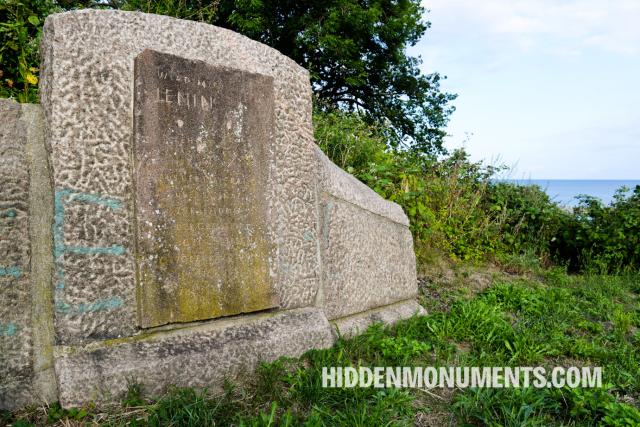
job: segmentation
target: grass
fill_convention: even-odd
[[[637,408],[640,397],[640,275],[602,276],[569,276],[560,268],[546,270],[536,267],[531,274],[520,275],[492,274],[490,286],[465,286],[465,281],[478,273],[463,271],[455,272],[455,286],[440,289],[445,305],[430,304],[428,316],[411,318],[392,327],[374,325],[361,336],[340,340],[332,349],[311,351],[298,359],[283,359],[260,366],[253,382],[241,386],[227,385],[223,394],[215,394],[189,389],[172,389],[164,396],[151,400],[144,399],[139,386],[133,386],[119,407],[101,408],[90,406],[68,410],[55,406],[48,408],[32,408],[16,413],[2,413],[0,422],[17,426],[48,424],[66,425],[143,426],[334,426],[477,425],[500,426],[640,426],[640,412]],[[409,389],[342,388],[326,389],[321,387],[321,371],[323,366],[601,366],[605,387],[598,389],[439,389],[426,390]],[[423,302],[435,299],[433,283],[423,285]],[[517,259],[518,269],[525,263]]]

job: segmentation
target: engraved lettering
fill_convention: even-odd
[[[269,273],[268,261],[273,255],[268,236],[266,189],[269,141],[273,136],[273,84],[271,78],[219,67],[147,50],[136,59],[134,149],[137,239],[136,261],[139,269],[140,327],[152,327],[174,322],[187,322],[266,309],[277,305],[277,298]]]

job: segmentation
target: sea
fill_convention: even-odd
[[[552,200],[563,206],[570,207],[576,206],[579,201],[575,198],[579,195],[587,195],[597,197],[606,204],[610,204],[613,200],[616,190],[624,186],[628,188],[631,193],[636,186],[640,186],[640,180],[592,180],[538,179],[507,179],[500,181],[505,181],[517,183],[521,185],[538,185],[549,195]]]

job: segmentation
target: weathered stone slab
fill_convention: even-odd
[[[370,188],[353,176],[340,168],[331,161],[320,149],[316,147],[315,153],[318,163],[317,172],[317,178],[320,185],[318,191],[330,194],[336,198],[353,204],[365,210],[385,218],[391,221],[409,227],[409,221],[406,215],[400,206],[383,198]]]
[[[50,16],[44,26],[41,90],[46,129],[40,128],[39,108],[0,104],[5,121],[0,128],[0,256],[0,297],[10,303],[0,308],[0,402],[14,406],[59,396],[64,405],[116,398],[132,380],[142,383],[150,394],[158,394],[168,385],[212,387],[262,361],[331,345],[335,336],[328,319],[349,334],[377,320],[393,322],[416,311],[415,261],[407,219],[399,206],[386,201],[328,160],[313,144],[311,122],[311,92],[307,72],[276,51],[229,31],[203,24],[138,13],[87,10]],[[276,307],[281,311],[255,312]]]
[[[39,106],[19,104],[12,101],[0,99],[0,204],[0,409],[13,409],[34,402],[55,400],[55,382],[52,370],[52,333],[50,295],[52,254],[50,228],[52,216],[52,201],[48,178],[44,143],[42,111]]]
[[[0,206],[0,308],[0,375],[3,379],[0,389],[0,407],[11,407],[14,399],[21,403],[29,399],[31,378],[33,374],[29,274],[30,254],[28,208],[29,185],[28,164],[26,156],[26,133],[25,124],[21,121],[22,111],[19,104],[0,100],[0,114],[4,123],[0,131]]]
[[[273,78],[146,50],[135,59],[135,119],[134,164],[136,190],[137,252],[141,314],[141,326],[148,327],[169,323],[195,321],[271,308],[277,305],[277,296],[271,282],[268,261],[273,258],[273,245],[268,241],[266,188],[268,167],[267,149],[273,144]]]
[[[363,332],[370,326],[375,323],[382,323],[386,325],[392,325],[401,320],[407,319],[415,315],[426,315],[426,310],[414,299],[402,301],[390,305],[373,309],[348,316],[333,320],[330,322],[336,329],[340,336],[348,338],[359,334]]]
[[[319,190],[322,194],[320,199],[321,254],[323,274],[323,289],[321,303],[329,319],[335,319],[416,297],[418,292],[415,259],[412,236],[408,227],[408,220],[399,206],[382,198],[352,176],[341,170],[317,149]]]
[[[273,78],[273,143],[265,147],[267,168],[265,184],[267,239],[275,247],[268,261],[269,281],[283,310],[314,304],[320,282],[317,231],[317,213],[311,116],[311,91],[307,72],[275,50],[233,32],[208,25],[149,14],[115,11],[84,10],[48,16],[42,39],[42,59],[41,98],[45,113],[56,202],[55,240],[56,244],[56,332],[60,344],[68,345],[133,335],[139,331],[135,259],[135,194],[133,164],[134,59],[147,48],[220,67],[228,67]]]
[[[193,328],[154,333],[140,337],[91,344],[83,348],[59,348],[56,357],[56,370],[59,374],[60,400],[64,406],[78,405],[89,400],[115,400],[124,393],[131,382],[140,383],[148,395],[161,395],[169,385],[197,387],[221,387],[226,379],[234,379],[243,374],[248,375],[260,361],[272,361],[284,354],[295,357],[312,348],[328,348],[335,342],[332,329],[321,310],[314,308],[306,308],[271,314],[255,314],[228,320],[222,320]]]

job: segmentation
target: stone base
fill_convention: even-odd
[[[226,379],[234,380],[242,373],[251,372],[261,361],[270,362],[282,356],[298,357],[311,348],[328,348],[334,344],[334,336],[331,327],[322,311],[316,308],[305,308],[276,313],[264,313],[220,320],[177,330],[152,332],[144,335],[100,342],[82,347],[57,347],[55,354],[55,368],[58,376],[59,398],[62,405],[68,407],[92,401],[113,401],[126,392],[128,385],[134,383],[141,384],[146,394],[157,396],[164,392],[168,385],[203,388],[220,387]]]
[[[333,320],[331,322],[337,330],[338,334],[344,337],[352,337],[365,331],[370,325],[380,322],[390,325],[394,324],[400,320],[406,319],[416,315],[426,315],[426,310],[419,304],[414,299],[410,299],[389,305]]]
[[[391,324],[418,314],[425,314],[424,309],[414,300],[407,300],[398,303],[335,320],[330,323],[319,308],[296,309],[283,312],[246,315],[199,324],[190,324],[181,329],[166,330],[160,329],[142,335],[100,342],[80,347],[55,347],[55,368],[58,379],[59,400],[64,407],[77,406],[89,401],[102,402],[119,400],[130,384],[141,384],[146,395],[160,396],[169,385],[213,389],[223,386],[225,380],[236,380],[253,371],[260,362],[270,362],[282,356],[298,357],[310,349],[330,348],[339,336],[350,337],[362,332],[376,321]]]

